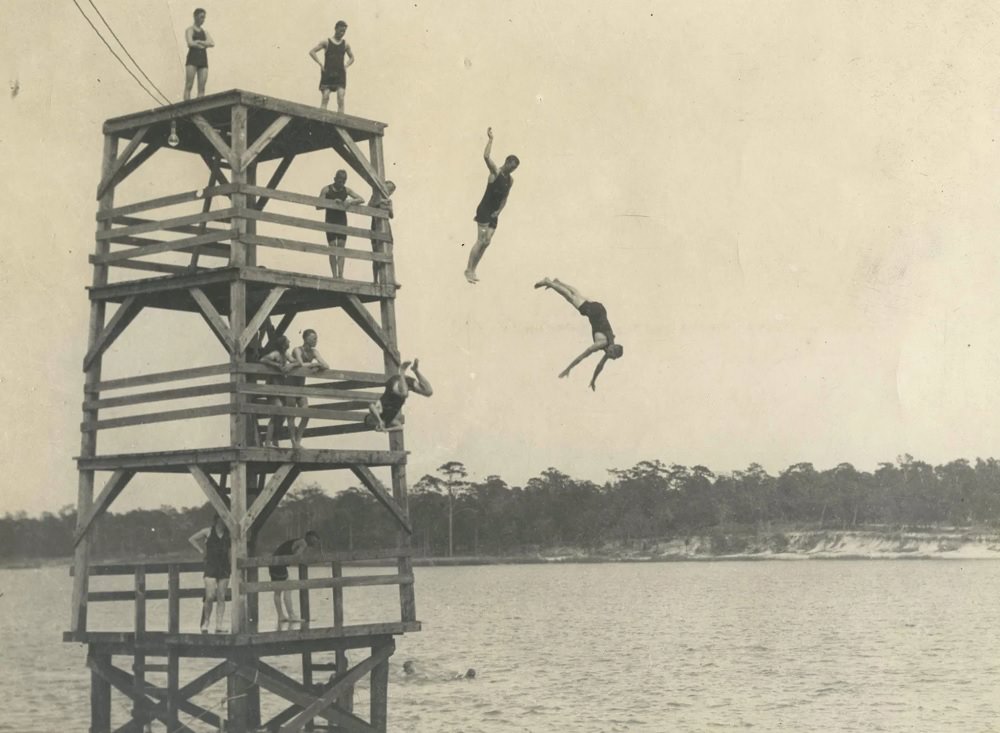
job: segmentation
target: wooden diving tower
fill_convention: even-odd
[[[364,425],[366,410],[398,367],[392,241],[388,212],[382,207],[353,206],[278,188],[289,169],[309,164],[308,154],[338,157],[376,192],[386,195],[382,123],[236,90],[105,121],[98,205],[85,376],[71,623],[63,641],[86,644],[91,678],[91,732],[140,731],[151,724],[168,731],[386,731],[389,658],[397,635],[420,629],[415,610],[403,432],[374,433]],[[89,557],[100,518],[137,475],[173,474],[197,485],[228,526],[231,538],[230,633],[201,634],[195,621],[204,594],[200,562],[155,561],[93,565]],[[396,547],[309,555],[298,558],[258,556],[254,539],[302,472],[349,470],[380,502],[399,529]],[[267,383],[273,371],[255,361],[270,341],[285,333],[300,313],[339,308],[372,345],[375,368],[353,370],[343,349],[327,349],[331,370],[292,372],[306,378],[304,386]],[[103,378],[101,371],[121,355],[112,345],[148,313],[160,319],[159,338],[178,343],[205,325],[218,349],[208,365]],[[301,617],[314,620],[292,630],[263,629],[258,596],[285,589],[298,590]],[[263,426],[274,415],[310,418],[302,449],[262,447]],[[132,435],[148,430],[177,444],[156,452],[98,451],[99,434],[133,447]],[[389,590],[389,602],[360,609],[366,622],[354,624],[344,589]],[[325,232],[347,237],[347,246],[336,250],[356,279],[330,277]],[[258,578],[258,569],[271,565],[297,565],[299,577],[276,583]],[[221,445],[197,445],[195,425],[211,419],[220,422]],[[155,197],[121,201],[121,194],[143,180],[160,187]],[[352,689],[367,676],[371,709],[354,711]],[[318,208],[347,210],[349,225],[327,224]],[[309,397],[309,407],[274,405],[272,397]],[[103,613],[114,602],[130,604],[131,612]],[[351,564],[375,559],[382,565],[362,570]],[[324,592],[324,608],[309,597],[318,590]],[[288,674],[290,655],[302,678]],[[112,688],[125,696],[125,705],[112,700]]]

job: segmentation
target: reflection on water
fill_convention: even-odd
[[[815,561],[423,568],[417,570],[418,613],[425,631],[400,638],[390,674],[390,730],[435,733],[671,731],[750,729],[761,731],[1000,731],[1000,608],[995,601],[1000,562]],[[88,729],[89,679],[82,647],[59,642],[67,623],[70,583],[64,569],[0,570],[0,697],[0,730],[27,733]],[[357,689],[356,710],[367,712],[368,688]],[[402,670],[406,660],[414,661],[412,675]],[[462,678],[468,668],[476,669],[476,679]],[[119,606],[127,624],[128,605]]]

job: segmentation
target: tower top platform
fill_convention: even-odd
[[[337,128],[346,132],[355,143],[383,136],[385,123],[322,109],[315,106],[284,100],[238,89],[234,89],[170,105],[108,119],[103,126],[103,134],[132,140],[145,127],[144,141],[166,147],[172,123],[178,124],[180,142],[175,149],[197,154],[214,155],[215,150],[202,134],[184,134],[184,126],[196,124],[194,117],[198,116],[225,137],[231,125],[231,109],[237,105],[247,108],[248,137],[252,140],[257,138],[282,116],[291,117],[288,127],[280,137],[269,144],[256,159],[263,161],[325,149],[340,143]]]

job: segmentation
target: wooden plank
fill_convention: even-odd
[[[278,384],[271,385],[265,384],[248,384],[240,388],[240,392],[251,395],[274,396],[310,396],[340,398],[362,401],[366,404],[379,400],[380,395],[368,392],[335,389],[318,385],[302,387]]]
[[[167,688],[165,697],[167,729],[171,731],[175,730],[180,721],[178,716],[180,699],[178,695],[179,681],[179,658],[177,650],[170,650],[168,654],[168,661],[166,666],[167,680]]]
[[[91,731],[100,733],[111,730],[111,684],[91,668]],[[111,659],[110,654],[101,653],[90,647],[88,651],[88,667],[91,656],[97,659],[103,664],[110,667]]]
[[[180,572],[201,572],[204,566],[204,561],[196,561],[164,562],[158,561],[138,563],[98,563],[90,566],[90,576],[127,575],[132,575],[137,566],[142,565],[147,575],[168,573],[171,567],[177,567]],[[71,577],[74,573],[72,565],[69,569]]]
[[[237,668],[228,660],[221,663],[200,675],[188,683],[178,691],[178,695],[182,698],[187,699],[200,694],[213,685],[225,678]]]
[[[188,267],[184,266],[153,262],[129,260],[114,262],[114,267],[119,268],[152,272],[171,275],[183,274],[190,271]],[[93,254],[88,259],[93,265]]]
[[[187,290],[194,300],[207,324],[228,353],[233,354],[236,350],[236,343],[233,335],[234,331],[231,326],[226,324],[203,290],[193,286]]]
[[[396,647],[392,641],[372,652],[372,655],[355,666],[342,675],[338,675],[334,682],[326,688],[322,695],[309,705],[295,718],[280,729],[280,733],[299,733],[310,719],[334,704],[334,700],[347,688],[354,685],[363,677],[380,664],[388,660]],[[365,727],[371,730],[371,725]]]
[[[129,160],[142,141],[149,129],[149,126],[142,126],[132,138],[121,155],[117,157],[110,169],[102,178],[97,190],[96,198],[100,200],[116,182],[116,178],[124,166]]]
[[[136,568],[134,575],[134,625],[136,636],[140,636],[146,629],[146,580],[144,568],[140,566]]]
[[[316,208],[345,211],[374,217],[388,219],[390,214],[383,208],[357,204],[348,206],[341,202],[320,197],[297,193],[277,190],[274,184],[270,183],[265,187],[246,185],[240,187],[243,192],[276,200],[305,205]]]
[[[250,628],[247,616],[245,581],[243,572],[238,563],[248,557],[248,533],[242,528],[247,509],[247,470],[246,463],[241,462],[233,465],[230,475],[230,491],[233,526],[231,533],[231,574],[230,585],[233,596],[230,613],[232,633],[246,633]]]
[[[387,725],[388,690],[388,677],[389,671],[388,656],[372,669],[370,684],[370,718],[371,726],[379,733],[386,733]],[[372,648],[373,657],[378,653],[378,648]]]
[[[231,367],[228,363],[215,365],[152,373],[138,376],[119,379],[107,380],[96,383],[91,391],[96,392],[157,384],[167,382],[211,377],[229,373]]]
[[[270,178],[265,188],[272,191],[280,183],[295,157],[294,154],[283,157]],[[269,196],[258,197],[252,207],[259,211],[263,210],[269,201]]]
[[[102,515],[134,476],[135,471],[118,470],[113,473],[97,498],[84,517],[78,523],[73,536],[73,544],[74,548],[79,545],[80,541],[87,535],[96,519]]]
[[[84,359],[83,370],[88,371],[96,359],[102,355],[113,343],[144,307],[144,303],[135,296],[130,296],[123,301],[107,323],[96,340],[89,349]]]
[[[123,590],[115,591],[92,591],[88,593],[87,599],[91,602],[114,602],[135,600],[135,591]],[[205,593],[204,588],[184,588],[178,590],[178,599],[203,599]],[[150,589],[145,592],[146,601],[157,600],[170,600],[170,594],[168,589]],[[205,564],[200,563],[199,571]],[[227,594],[227,599],[231,596]]]
[[[344,148],[341,152],[347,162],[367,183],[377,190],[386,198],[392,198],[387,188],[382,174],[374,168],[348,133],[337,126],[336,131]]]
[[[224,502],[219,492],[219,488],[211,478],[204,472],[200,466],[192,464],[187,468],[198,484],[216,512],[223,520],[232,536],[238,529],[237,521]]]
[[[353,587],[364,587],[413,583],[413,576],[402,576],[394,574],[382,574],[367,576],[350,576],[335,578],[318,578],[277,581],[267,581],[255,583],[247,583],[245,589],[247,593],[261,593],[290,590],[336,588]]]
[[[235,168],[239,166],[239,160],[235,157],[231,148],[222,138],[219,134],[205,118],[200,114],[195,114],[190,117],[192,122],[196,125],[203,135],[221,156],[228,161],[231,167]]]
[[[108,221],[118,217],[193,201],[232,193],[235,187],[231,185],[221,185],[154,198],[112,208],[106,211],[97,213],[97,221]]]
[[[391,235],[384,232],[372,232],[370,229],[337,224],[329,224],[323,221],[250,209],[241,209],[236,213],[236,217],[244,217],[253,220],[325,232],[347,236],[358,236],[369,240],[384,241],[391,241]]]
[[[351,470],[357,477],[384,507],[388,509],[402,529],[408,534],[412,535],[413,530],[406,510],[398,505],[394,498],[390,496],[384,487],[374,474],[365,466],[352,466]]]
[[[237,342],[239,351],[244,352],[249,344],[277,304],[283,294],[287,291],[287,287],[276,287],[271,289],[262,304],[244,329]]]
[[[187,237],[111,252],[100,256],[91,256],[91,261],[98,264],[112,264],[116,265],[121,262],[152,255],[182,251],[208,244],[213,244],[232,239],[232,234],[228,231],[215,231],[206,234]]]
[[[289,115],[285,114],[277,117],[253,143],[247,149],[242,158],[242,166],[245,168],[251,164],[260,154],[288,124],[293,118]]]
[[[281,250],[318,254],[325,256],[336,255],[352,259],[382,262],[388,262],[391,258],[387,255],[380,253],[343,247],[335,247],[331,245],[321,245],[289,239],[257,235],[245,235],[243,238],[246,243]]]
[[[262,512],[272,501],[277,493],[284,494],[298,476],[298,471],[294,463],[286,463],[281,466],[272,476],[246,513],[242,521],[244,531],[248,534]]]
[[[352,380],[373,387],[385,387],[386,375],[375,372],[352,371],[339,369],[318,370],[295,369],[288,374],[338,380]],[[266,376],[274,374],[274,370],[266,366],[253,363],[239,364],[238,371],[243,374]]]
[[[257,464],[277,465],[293,459],[302,470],[345,467],[351,464],[363,464],[371,466],[387,466],[406,462],[407,453],[381,450],[324,449],[303,448],[298,450],[249,447],[223,446],[225,447],[171,451],[161,451],[81,457],[77,458],[81,470],[116,470],[122,468],[133,468],[139,471],[156,472],[184,472],[191,463],[212,467],[213,471],[226,470],[231,462],[244,461]]]
[[[322,410],[310,408],[286,407],[265,404],[245,404],[241,408],[244,413],[257,415],[303,417],[314,419],[321,419],[354,422],[364,422],[367,413],[358,411]]]
[[[209,169],[212,174],[214,180],[220,181],[224,185],[228,186],[232,185],[220,166],[219,161],[212,157],[205,154],[201,155],[203,161]]]
[[[181,399],[227,393],[234,389],[228,381],[214,384],[164,390],[118,397],[88,400],[83,403],[83,409],[88,410],[119,407],[158,401]]]
[[[307,560],[309,564],[322,564],[334,562],[340,563],[393,558],[398,557],[401,552],[408,555],[413,552],[410,548],[384,548],[316,553],[311,553],[305,558],[295,558],[287,555],[275,556],[262,556],[245,559],[239,566],[243,568],[253,567],[286,566],[300,564],[303,559]]]
[[[81,423],[81,431],[92,432],[99,430],[180,420],[185,420],[229,414],[230,410],[230,405],[215,405],[212,406],[165,411],[132,416],[92,421]]]
[[[330,425],[314,427],[310,427],[305,430],[303,437],[322,437],[334,435],[341,435],[365,432],[375,432],[365,423],[351,423],[347,424]]]
[[[344,310],[361,329],[367,335],[382,349],[385,355],[389,356],[395,365],[400,365],[401,359],[395,345],[387,336],[379,325],[356,296],[348,294],[344,296]]]
[[[234,206],[229,208],[183,215],[161,220],[142,219],[141,223],[137,223],[105,230],[99,230],[96,234],[97,240],[105,240],[126,235],[134,235],[160,231],[175,231],[179,233],[190,233],[190,230],[185,231],[178,229],[180,227],[214,221],[231,220],[239,215],[239,210]]]
[[[245,678],[259,683],[261,688],[277,695],[295,704],[300,712],[317,699],[314,692],[277,669],[258,659],[253,667],[240,667],[239,674]],[[349,713],[331,707],[315,712],[311,717],[321,717],[330,722],[336,724],[345,731],[362,731],[366,733],[370,730],[364,722]],[[355,726],[359,724],[365,727],[360,729]]]
[[[115,667],[110,663],[96,656],[92,656],[87,659],[88,667],[103,678],[134,703],[133,717],[138,710],[162,721],[162,712],[157,705],[144,694],[137,690],[134,677]]]
[[[180,594],[181,590],[180,585],[180,567],[176,564],[170,564],[168,571],[168,633],[179,633],[180,619]]]
[[[285,272],[263,268],[245,268],[240,273],[240,277],[247,283],[259,282],[274,285],[286,285],[290,287],[338,294],[347,293],[386,298],[394,297],[395,289],[392,285],[376,285],[366,282],[335,279],[328,276],[319,276]],[[328,251],[332,252],[335,248],[330,247]]]
[[[335,585],[332,591],[332,606],[334,625],[334,629],[342,629],[344,625],[344,607],[343,588]],[[339,579],[343,577],[343,563],[336,561],[331,562],[331,578],[335,579]],[[338,670],[343,668],[338,666]]]
[[[215,232],[230,231],[229,227],[208,227],[209,220],[196,224],[183,224],[157,228],[154,233],[165,232],[192,234],[203,234],[207,232]],[[118,216],[111,220],[114,225],[121,227],[154,224],[159,220],[142,217],[128,216]],[[189,214],[189,216],[196,216],[202,214],[215,213],[222,210],[212,211],[209,207],[205,207],[205,202],[210,201],[210,198],[206,198],[201,211],[195,214]],[[220,218],[219,223],[231,223],[231,218]]]

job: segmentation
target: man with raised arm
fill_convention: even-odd
[[[487,128],[488,139],[483,156],[490,173],[487,186],[474,218],[477,224],[477,240],[470,253],[465,274],[467,281],[473,284],[477,282],[476,269],[483,255],[490,244],[498,224],[498,217],[506,205],[509,193],[513,183],[512,173],[519,165],[519,159],[514,155],[508,155],[502,166],[497,166],[490,158],[493,140],[492,128]]]
[[[391,376],[385,383],[385,390],[378,401],[371,403],[365,423],[368,427],[380,432],[388,432],[402,430],[402,407],[411,392],[429,398],[434,392],[428,380],[419,370],[419,358],[412,361],[412,371],[416,378],[407,376],[406,372],[411,363],[407,361],[402,363],[397,374]]]
[[[535,284],[535,288],[552,289],[558,293],[578,310],[580,314],[588,318],[592,329],[593,343],[570,363],[568,367],[559,374],[559,378],[566,378],[575,366],[593,353],[604,352],[594,372],[589,385],[591,389],[596,391],[596,381],[608,359],[619,359],[623,354],[623,347],[615,341],[615,335],[608,319],[605,307],[599,302],[589,300],[574,288],[556,279],[546,278]]]

